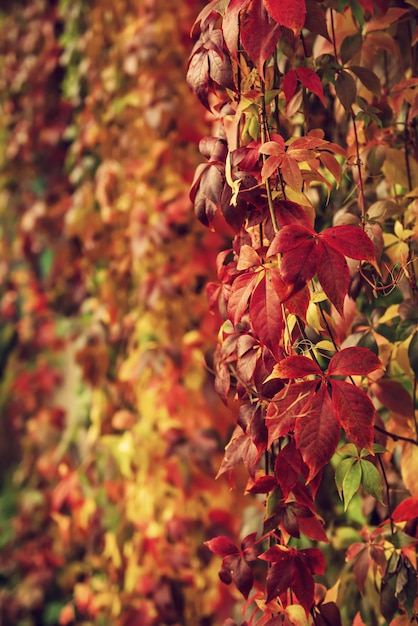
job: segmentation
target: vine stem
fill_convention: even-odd
[[[393,536],[395,531],[394,524],[392,514],[392,509],[390,501],[390,486],[387,477],[386,471],[380,455],[377,455],[378,462],[382,473],[385,484],[386,494],[387,507],[388,509],[391,529],[391,533]]]
[[[408,129],[408,122],[410,107],[409,102],[406,105],[405,117],[404,136],[404,149],[405,163],[407,175],[409,192],[413,188],[411,168],[408,153],[409,136]]]
[[[331,9],[330,14],[331,20],[332,40],[334,53],[335,61],[338,62],[338,54],[336,44],[335,26],[334,21],[334,11],[335,10]]]
[[[263,144],[268,140],[269,136],[266,119],[266,114],[264,94],[261,99],[261,103],[259,109],[261,140]],[[270,180],[268,177],[265,182],[265,185],[270,216],[272,221],[273,227],[275,233],[279,232],[279,227],[274,209],[273,200],[272,194],[270,186]],[[266,155],[262,154],[263,165],[266,160]],[[264,82],[263,85],[264,88]]]
[[[409,437],[407,437],[400,435],[392,433],[381,427],[375,424],[374,427],[375,430],[391,438],[394,442],[401,441],[407,442],[412,444],[418,446],[418,441]]]
[[[353,109],[351,109],[351,115],[352,119],[355,138],[356,159],[356,163],[358,172],[358,188],[359,190],[358,197],[362,218],[362,225],[364,230],[365,222],[365,213],[364,190],[364,186],[363,177],[361,169],[361,163],[359,146],[359,142],[356,123],[355,116]]]

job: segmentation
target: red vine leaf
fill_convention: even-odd
[[[356,375],[365,376],[373,371],[382,367],[382,364],[379,358],[367,348],[357,347],[349,347],[337,352],[332,358],[329,364],[328,371],[328,376],[347,376]]]
[[[244,597],[247,598],[254,582],[254,577],[251,569],[247,563],[257,559],[258,554],[254,547],[254,545],[257,533],[252,533],[243,539],[240,550],[227,537],[223,536],[216,537],[204,543],[211,551],[219,556],[223,556],[222,564],[219,573],[219,577],[225,584],[229,584],[233,581]]]
[[[317,380],[309,381],[291,384],[284,388],[274,396],[268,407],[266,417],[266,423],[268,430],[268,445],[270,446],[277,438],[288,435],[290,431],[294,430],[296,419],[307,415],[317,384]]]
[[[314,602],[314,574],[322,574],[325,570],[325,558],[321,551],[315,548],[310,548],[303,550],[299,550],[276,545],[269,549],[259,557],[267,561],[272,564],[269,570],[266,581],[267,585],[267,602],[282,595],[290,588],[308,615],[311,608]]]
[[[330,379],[333,401],[337,414],[342,426],[347,434],[351,437],[359,449],[365,448],[371,452],[372,447],[374,432],[373,426],[375,415],[375,409],[369,397],[360,389],[354,385],[343,381]]]
[[[293,287],[294,292],[298,291],[316,274],[327,296],[337,309],[339,313],[343,316],[343,302],[348,290],[348,268],[344,256],[369,262],[375,264],[374,248],[370,238],[357,226],[334,226],[318,234],[310,227],[299,224],[285,225],[276,235],[268,250],[268,256],[278,253],[282,253],[281,271],[284,281]]]
[[[263,448],[258,449],[250,436],[242,430],[241,426],[236,426],[231,439],[225,449],[225,454],[218,472],[216,478],[218,478],[223,474],[230,471],[239,464],[243,463],[251,476],[254,476],[260,460]]]
[[[397,523],[399,522],[408,521],[418,518],[418,496],[415,496],[408,498],[402,502],[396,507],[392,513],[392,517],[393,521]]]
[[[306,11],[305,22],[304,27],[312,33],[318,34],[330,41],[327,24],[326,20],[325,13],[322,9],[320,4],[314,0],[306,0]]]
[[[215,554],[223,557],[228,555],[235,554],[239,552],[235,544],[228,538],[224,536],[219,536],[207,541],[203,543]]]
[[[326,106],[321,80],[315,71],[309,68],[305,67],[299,67],[292,71],[296,72],[298,78],[307,90],[313,93],[317,96],[324,106]]]
[[[351,225],[338,225],[327,229],[320,233],[321,239],[345,256],[353,259],[366,261],[375,265],[375,253],[373,244],[369,236],[359,227]]]
[[[350,277],[347,262],[342,254],[330,246],[323,246],[318,261],[318,267],[317,271],[319,280],[324,291],[339,313],[343,315],[345,297],[348,291]]]
[[[391,411],[407,418],[413,419],[414,415],[414,405],[411,395],[400,382],[387,378],[383,378],[378,381],[371,384],[370,388],[373,394],[381,404]]]
[[[222,25],[222,29],[225,43],[233,59],[237,62],[239,57],[238,48],[240,33],[240,12],[248,6],[250,0],[230,0],[224,14]]]
[[[249,300],[258,281],[261,277],[260,272],[250,272],[237,276],[233,283],[231,295],[228,302],[228,316],[235,325],[240,321],[245,312],[247,311]]]
[[[256,286],[251,296],[250,309],[250,320],[254,331],[261,343],[269,348],[275,357],[278,358],[279,343],[284,327],[281,298],[279,294],[281,286],[279,280],[274,280],[274,273],[278,270],[265,271],[263,276]]]
[[[274,21],[283,26],[290,29],[296,34],[300,33],[305,21],[306,9],[305,0],[288,0],[287,2],[283,2],[275,0],[262,0],[267,11]]]
[[[316,362],[309,358],[301,355],[294,355],[282,359],[275,367],[274,369],[276,377],[294,379],[312,375],[322,376],[322,371]]]
[[[311,481],[329,461],[334,453],[338,444],[340,436],[340,428],[331,399],[326,389],[326,385],[322,384],[312,399],[307,415],[296,420],[295,429],[295,441],[309,470],[307,482]]]
[[[190,197],[194,205],[195,213],[200,222],[209,227],[212,227],[217,212],[221,207],[220,200],[225,179],[224,170],[224,165],[220,163],[212,163],[199,164],[196,170],[195,175],[190,192]]]
[[[247,11],[243,12],[241,16],[240,32],[242,44],[249,57],[253,62],[261,76],[264,77],[264,64],[274,51],[276,47],[280,34],[281,30],[277,23],[271,20],[268,15],[261,0],[253,0],[249,4]],[[256,38],[254,35],[255,31],[257,34]]]

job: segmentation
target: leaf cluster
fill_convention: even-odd
[[[259,541],[270,545],[259,557],[270,564],[254,583],[252,601],[248,576],[244,596],[254,609],[247,624],[306,623],[399,623],[416,618],[416,559],[411,553],[417,536],[410,523],[405,531],[396,514],[400,499],[417,496],[412,474],[417,470],[416,365],[417,235],[416,120],[417,112],[416,76],[417,12],[414,4],[401,8],[390,2],[313,2],[300,0],[278,3],[263,0],[212,1],[197,17],[194,31],[200,38],[190,56],[188,78],[190,87],[216,119],[216,136],[205,140],[207,164],[198,166],[191,193],[198,219],[216,232],[232,232],[229,249],[217,257],[218,283],[208,286],[210,308],[218,315],[220,332],[215,362],[215,387],[238,421],[227,447],[218,475],[227,474],[231,480],[242,464],[248,471],[247,493],[266,499]],[[352,563],[361,613],[353,614],[347,597],[331,592],[333,584],[351,585],[343,568],[336,571],[339,526],[358,534],[360,524],[367,547],[346,544],[348,562]],[[225,57],[225,81],[216,66],[204,79],[196,74],[197,56],[213,32],[218,58]],[[329,622],[314,589],[318,574],[327,580],[332,617]],[[285,612],[296,604],[303,608],[306,617],[294,622]],[[374,595],[368,606],[360,600],[372,587]],[[329,540],[330,548],[313,547]],[[332,509],[324,521],[320,512]],[[261,35],[249,37],[249,29]]]

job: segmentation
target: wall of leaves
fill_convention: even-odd
[[[198,4],[168,0],[30,0],[5,3],[0,9],[0,461],[2,487],[0,501],[0,623],[24,626],[39,624],[200,624],[209,626],[228,616],[235,592],[223,589],[204,541],[220,533],[233,535],[238,531],[240,495],[214,479],[231,426],[231,418],[213,390],[211,356],[216,339],[216,323],[207,308],[204,286],[211,275],[223,236],[207,234],[194,218],[188,193],[199,157],[196,146],[207,130],[203,112],[184,82],[191,30]]]

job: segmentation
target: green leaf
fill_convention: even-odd
[[[361,483],[366,492],[383,504],[383,483],[382,478],[379,472],[375,466],[369,461],[363,459],[359,462],[361,463],[362,474]]]
[[[362,477],[362,470],[361,465],[359,461],[354,460],[352,466],[347,472],[344,477],[342,485],[342,489],[344,501],[344,511],[346,511],[349,504],[354,495],[356,494],[360,486]]]
[[[416,326],[416,321],[412,320],[402,320],[395,328],[395,333],[392,339],[388,337],[382,333],[381,334],[387,338],[393,343],[397,341],[403,342],[412,334]]]
[[[356,0],[350,0],[351,9],[353,14],[353,15],[360,25],[362,28],[364,25],[364,11],[362,5]]]
[[[53,253],[51,249],[47,248],[41,253],[39,260],[39,264],[42,278],[47,278],[51,270],[53,265],[54,257]]]
[[[372,352],[377,355],[379,354],[379,351],[377,343],[374,337],[373,331],[369,331],[364,334],[361,338],[357,345],[358,347],[362,347],[367,348]]]
[[[344,511],[346,511],[351,499],[358,490],[361,482],[361,469],[358,457],[356,454],[356,458],[350,457],[342,460],[335,472],[335,480],[340,498],[344,501]]]
[[[344,457],[351,457],[358,458],[358,452],[357,448],[354,443],[347,443],[339,448],[337,452],[340,455]]]

